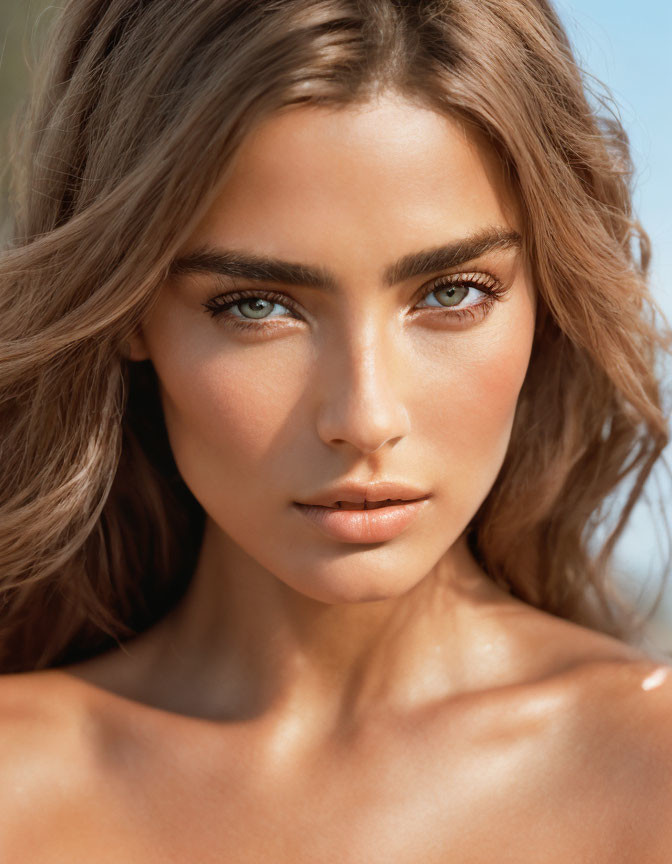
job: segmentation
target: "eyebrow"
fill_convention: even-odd
[[[199,273],[208,273],[256,281],[272,282],[304,287],[310,287],[335,291],[338,287],[338,281],[334,274],[325,268],[292,262],[240,250],[229,250],[203,246],[174,260],[170,269],[171,274],[180,275]],[[386,268],[383,277],[384,282],[389,288],[410,278],[465,264],[493,250],[521,247],[521,237],[518,232],[501,228],[488,228],[445,245],[430,248],[404,256]]]

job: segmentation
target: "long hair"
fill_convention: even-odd
[[[656,367],[658,355],[669,346],[647,286],[648,239],[631,210],[631,167],[627,139],[615,115],[592,103],[557,15],[545,0],[79,0],[68,0],[56,22],[17,138],[11,234],[0,263],[0,670],[19,671],[55,666],[94,655],[150,625],[180,599],[193,571],[205,516],[178,474],[167,440],[152,363],[130,363],[122,347],[156,298],[177,251],[200,221],[251,129],[276,109],[292,105],[351,106],[389,88],[484,133],[505,167],[523,212],[525,250],[538,294],[538,316],[530,366],[520,396],[507,456],[494,485],[469,527],[469,545],[491,579],[542,610],[627,639],[639,625],[610,590],[610,554],[668,437]],[[597,552],[591,547],[610,494],[628,479],[633,480],[619,519]]]

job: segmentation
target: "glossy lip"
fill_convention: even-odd
[[[362,483],[353,481],[339,484],[296,503],[304,505],[315,505],[333,507],[340,501],[351,503],[378,502],[389,499],[399,501],[412,501],[428,497],[429,493],[424,490],[407,483],[392,481],[384,481],[373,483]]]
[[[421,499],[370,510],[359,509],[353,510],[344,510],[321,505],[305,505],[294,502],[294,508],[318,529],[331,538],[347,543],[378,543],[392,539],[404,531],[427,505],[430,496]]]

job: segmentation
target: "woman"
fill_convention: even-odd
[[[646,281],[647,237],[631,216],[628,144],[619,126],[592,113],[563,30],[547,0],[256,0],[69,0],[48,45],[45,73],[27,117],[15,190],[15,235],[2,260],[3,532],[3,841],[6,861],[375,861],[388,862],[661,861],[670,859],[671,683],[668,666],[637,645],[638,623],[609,591],[609,553],[668,438],[654,365],[667,339],[656,327]],[[634,483],[619,523],[598,555],[590,545],[608,495],[626,478]]]

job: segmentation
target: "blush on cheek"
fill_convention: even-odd
[[[521,353],[519,345],[501,343],[498,351],[491,351],[485,362],[474,362],[469,370],[468,383],[468,391],[465,395],[470,416],[484,437],[497,436],[498,430],[508,438],[518,399],[528,365],[528,352]]]
[[[454,377],[454,384],[435,400],[435,423],[439,423],[442,431],[436,430],[436,440],[443,440],[447,464],[446,487],[453,502],[460,502],[458,508],[468,519],[474,514],[494,484],[507,452],[518,399],[528,366],[533,332],[533,328],[503,327],[495,331],[483,332],[483,337],[464,345],[464,355],[453,358],[462,372]]]

